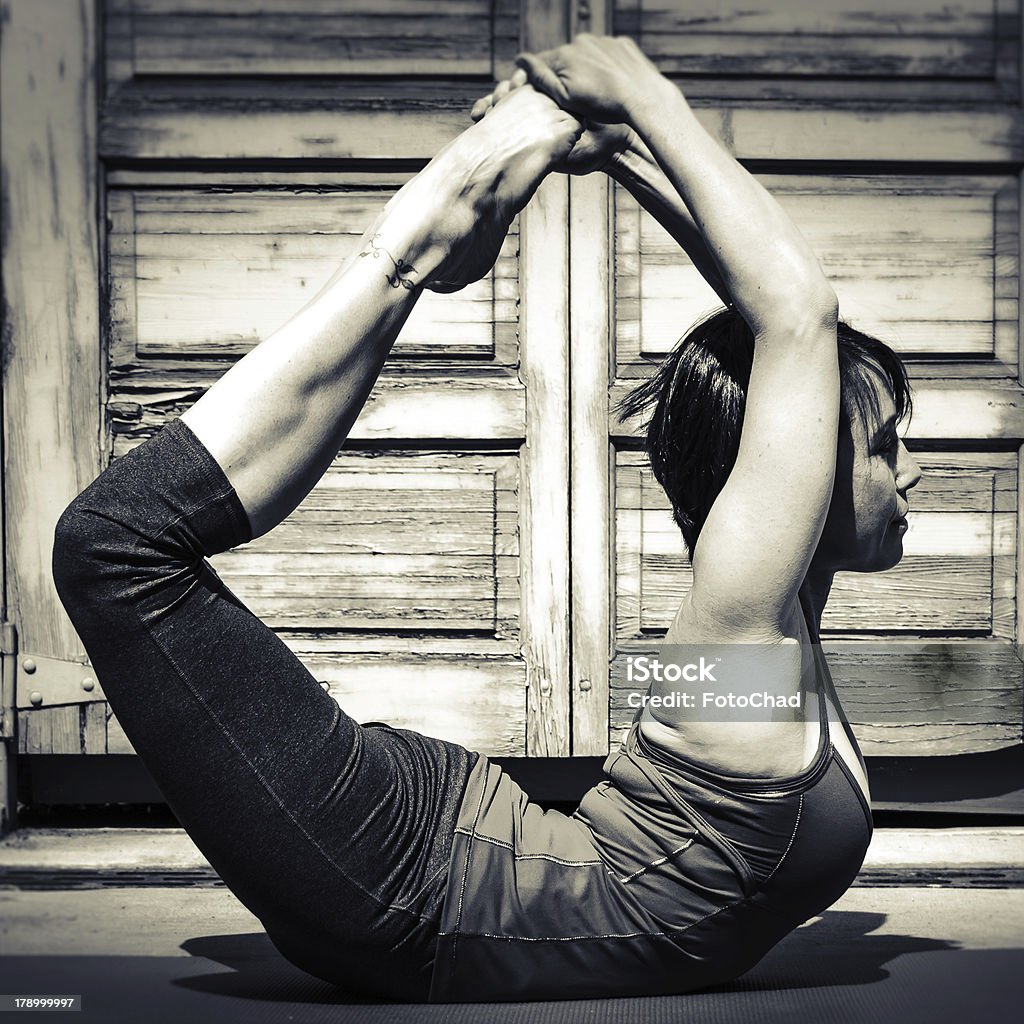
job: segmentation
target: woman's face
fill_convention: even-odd
[[[904,445],[896,430],[896,408],[888,388],[877,378],[879,417],[866,423],[855,411],[848,422],[844,416],[839,431],[835,480],[832,498],[823,531],[812,562],[812,568],[828,571],[876,572],[891,568],[901,560],[903,553],[902,538],[907,529],[906,516],[909,505],[907,494],[921,479],[921,470]]]

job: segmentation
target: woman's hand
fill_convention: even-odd
[[[453,292],[485,276],[494,264],[513,218],[528,202],[547,173],[567,157],[583,130],[579,122],[545,95],[525,85],[493,108],[489,116],[480,120],[442,149],[431,162],[393,197],[373,231],[380,234],[379,244],[397,256],[402,250],[401,241],[393,242],[390,225],[400,226],[406,220],[423,223],[426,216],[428,240],[421,264],[429,270],[422,276],[416,275],[416,259],[406,259],[407,277],[415,283],[440,292]]]
[[[563,108],[590,122],[614,124],[630,122],[632,110],[650,97],[654,84],[663,79],[656,68],[630,38],[581,34],[573,43],[537,54],[521,53],[516,62],[527,74],[529,83],[549,96]]]
[[[583,133],[566,158],[554,167],[555,171],[572,175],[583,175],[598,171],[608,171],[617,157],[631,148],[635,142],[635,133],[625,124],[603,124],[596,122],[586,122]],[[489,114],[505,97],[529,82],[525,68],[517,68],[510,79],[500,82],[492,93],[478,100],[472,109],[471,116],[475,123]]]

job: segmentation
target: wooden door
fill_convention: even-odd
[[[1017,2],[970,0],[952,7],[934,0],[845,0],[812,5],[784,0],[762,11],[699,0],[619,0],[593,11],[593,29],[631,35],[692,100],[703,122],[776,193],[811,243],[838,292],[843,318],[890,343],[908,361],[916,398],[907,443],[924,470],[900,567],[881,575],[839,574],[822,625],[823,638],[844,703],[867,755],[965,753],[1021,742],[1020,448],[1024,433],[1020,346],[1020,165],[1024,147],[1020,84],[1020,11]],[[625,690],[609,688],[610,664],[663,635],[690,581],[689,566],[666,500],[639,450],[638,424],[613,421],[609,407],[651,370],[693,322],[719,302],[664,231],[622,190],[586,178],[572,183],[571,285],[573,478],[573,733],[575,753],[602,753],[633,717]]]
[[[25,282],[24,321],[15,321],[14,363],[29,389],[42,386],[57,415],[52,423],[22,395],[7,415],[8,462],[14,469],[13,513],[25,527],[10,554],[23,642],[34,653],[40,701],[20,710],[20,751],[34,753],[129,753],[133,750],[95,685],[85,694],[74,690],[89,666],[53,592],[48,566],[52,529],[60,510],[96,473],[187,408],[229,365],[284,321],[333,273],[394,190],[464,127],[473,101],[510,72],[516,51],[563,42],[568,28],[562,6],[514,0],[299,0],[122,0],[74,5],[17,0],[10,49],[29,38],[67,117],[81,112],[86,153],[79,163],[30,181],[48,141],[44,122],[17,169],[37,206],[40,230],[54,222],[53,252],[70,216],[89,270],[48,295],[67,305],[74,290],[92,308],[68,338],[58,323],[29,323],[44,286]],[[513,228],[492,274],[459,294],[423,298],[348,441],[321,482],[279,530],[212,561],[224,579],[289,645],[354,718],[418,729],[495,755],[569,754],[567,181],[547,181]],[[31,97],[39,71],[27,57],[12,70],[20,95]],[[59,476],[45,495],[31,489],[55,452]],[[78,175],[91,191],[65,204],[66,177]],[[37,100],[37,112],[53,119],[52,101]],[[60,85],[73,57],[74,86]]]
[[[925,469],[904,564],[890,575],[841,578],[823,628],[845,701],[869,754],[974,751],[1020,742],[1020,448],[1024,433],[1020,359],[1020,0],[968,0],[951,8],[932,0],[781,3],[760,14],[687,0],[573,4],[532,0],[398,0],[387,6],[358,1],[7,0],[3,30],[3,161],[9,214],[4,249],[4,464],[8,619],[18,628],[19,750],[25,753],[130,753],[54,593],[48,570],[52,527],[62,507],[106,465],[190,404],[211,381],[317,288],[390,192],[465,125],[469,103],[507,70],[517,48],[553,45],[580,29],[629,33],[685,88],[705,122],[778,193],[822,256],[850,320],[889,339],[909,359],[918,398],[908,440]],[[613,424],[608,409],[711,302],[694,272],[628,197],[597,177],[548,181],[515,228],[492,277],[459,296],[429,298],[410,325],[343,453],[305,504],[280,531],[217,560],[219,570],[359,719],[385,719],[499,754],[603,754],[627,721],[626,693],[609,691],[610,662],[660,633],[687,584],[687,567],[660,493],[640,459],[635,425]],[[913,706],[888,701],[894,676],[912,682]]]

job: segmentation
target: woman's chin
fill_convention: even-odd
[[[878,550],[870,568],[861,571],[874,572],[883,572],[893,568],[901,562],[904,556],[903,539],[902,541],[903,531],[898,532],[894,529],[891,536],[887,536],[882,546]]]
[[[871,551],[862,551],[839,567],[839,571],[866,573],[875,573],[887,571],[899,564],[904,555],[902,534],[887,536],[882,543]]]

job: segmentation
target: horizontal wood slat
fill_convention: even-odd
[[[285,634],[283,638],[318,682],[323,681],[343,710],[358,722],[383,721],[397,728],[408,728],[491,755],[521,756],[525,754],[526,691],[524,662],[519,658],[471,655],[463,651],[446,656],[423,656],[421,639],[418,651],[401,654],[350,654],[309,650]],[[105,702],[84,705],[37,709],[19,713],[19,754],[135,754],[135,749]]]
[[[379,380],[348,437],[351,442],[449,441],[499,443],[504,447],[515,447],[525,436],[525,389],[516,383],[440,378]],[[147,373],[112,386],[107,412],[112,431],[113,456],[118,456],[161,428],[166,422],[192,405],[225,368],[204,367],[201,375],[185,366],[173,370],[176,380],[157,379]],[[156,385],[167,390],[152,390]]]
[[[137,75],[183,76],[194,75],[397,75],[494,76],[497,63],[510,60],[518,44],[518,5],[508,0],[448,0],[379,0],[373,5],[356,0],[220,0],[214,4],[189,0],[112,0],[108,5],[106,32],[108,72],[115,80]]]
[[[357,249],[361,236],[379,215],[392,192],[290,190],[285,184],[279,191],[112,191],[108,196],[110,271],[111,363],[116,367],[128,367],[143,357],[218,358],[243,354],[276,330],[301,308]],[[518,291],[517,228],[514,224],[491,274],[452,296],[426,293],[417,305],[394,348],[392,358],[410,357],[487,359],[507,365],[515,362]]]
[[[1017,181],[1009,177],[849,175],[820,176],[762,175],[761,180],[799,225],[839,295],[841,315],[856,327],[883,338],[905,357],[968,357],[993,361],[1004,375],[1015,374],[1018,360],[1019,300],[1019,218]],[[659,356],[669,351],[696,320],[722,304],[669,234],[622,189],[616,188],[616,337],[619,372],[646,356]]]
[[[942,383],[920,382],[912,377],[914,409],[907,436],[914,439],[932,442],[952,442],[975,441],[984,444],[996,441],[1024,441],[1024,396],[1019,387],[996,382],[984,387],[981,381],[954,387]],[[620,423],[614,410],[638,380],[619,380],[609,391],[609,425],[611,434],[618,439],[636,438],[641,435],[641,423],[636,416]],[[652,371],[654,365],[648,364],[647,374]]]
[[[316,679],[329,683],[329,691],[344,711],[359,722],[382,721],[394,727],[412,729],[492,755],[523,756],[526,752],[526,679],[524,663],[518,659],[498,659],[454,655],[447,657],[397,656],[352,658],[340,655],[326,657],[298,651],[300,658]]]
[[[257,162],[272,159],[312,161],[427,159],[470,124],[468,111],[484,87],[462,88],[456,97],[443,82],[401,83],[401,89],[365,95],[365,91],[290,86],[287,90],[260,83],[238,83],[228,91],[223,83],[185,82],[138,87],[136,82],[106,105],[100,126],[100,154],[111,162],[147,160],[229,160]],[[697,118],[741,159],[768,161],[891,161],[903,164],[917,161],[1008,162],[1024,160],[1024,130],[1015,109],[850,109],[844,106],[744,105],[724,104],[696,107]]]

